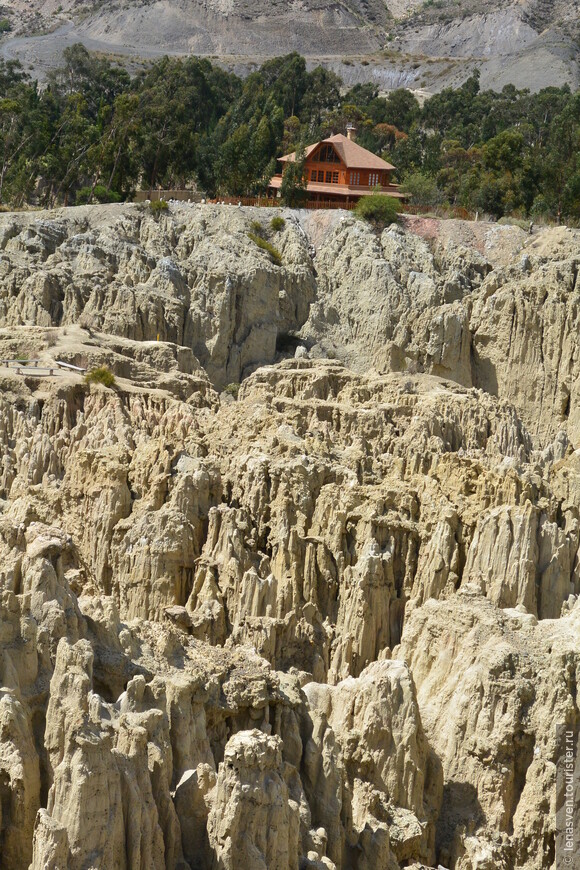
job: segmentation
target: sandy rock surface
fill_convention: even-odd
[[[175,868],[181,870],[393,870],[413,866],[468,870],[548,870],[554,863],[556,724],[578,725],[580,605],[580,422],[576,349],[580,234],[562,227],[528,236],[515,227],[418,221],[377,234],[344,213],[284,213],[285,227],[270,238],[283,256],[280,267],[246,235],[253,219],[269,226],[268,210],[176,205],[158,222],[139,206],[110,206],[0,216],[0,853],[9,868]],[[85,382],[82,370],[102,366],[115,374],[114,386]]]

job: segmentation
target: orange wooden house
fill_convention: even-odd
[[[309,146],[305,150],[305,175],[309,201],[341,202],[346,204],[356,202],[362,197],[377,192],[403,199],[404,195],[400,193],[397,185],[391,182],[391,175],[396,167],[354,142],[354,128],[350,127],[347,136],[338,134]],[[275,195],[279,192],[285,167],[296,159],[296,152],[277,158],[282,165],[282,172],[274,176],[270,181],[269,188]]]

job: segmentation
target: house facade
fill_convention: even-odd
[[[363,148],[354,141],[354,131],[350,128],[346,137],[340,133],[305,148],[305,164],[304,175],[306,181],[309,201],[348,203],[355,203],[362,197],[378,192],[401,199],[405,196],[400,193],[397,185],[391,182],[391,175],[395,167],[371,152]],[[285,168],[296,159],[296,151],[277,159],[282,165],[282,171],[271,179],[269,189],[275,196],[279,193]]]

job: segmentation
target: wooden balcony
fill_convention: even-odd
[[[352,185],[347,185],[335,183],[328,183],[308,181],[306,187],[309,194],[320,196],[331,199],[337,197],[345,201],[351,198],[356,200],[363,196],[368,196],[375,193],[379,193],[401,199],[405,199],[405,195],[399,191],[399,185],[392,184],[384,186]],[[270,182],[269,187],[274,190],[278,191],[282,183],[282,175],[278,174],[273,177]]]

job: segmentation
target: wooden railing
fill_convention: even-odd
[[[351,202],[347,203],[336,201],[307,201],[304,206],[307,209],[312,209],[316,210],[321,209],[339,209],[351,211],[356,207],[356,203]]]
[[[14,360],[0,360],[0,364],[10,368],[15,374],[24,376],[27,375],[33,375],[36,377],[48,377],[52,376],[59,371],[57,367],[40,366],[36,360],[30,362]]]
[[[56,361],[54,365],[42,365],[38,359],[0,359],[0,366],[9,368],[17,374],[22,375],[33,375],[41,377],[48,376],[53,376],[60,373],[62,369],[79,374],[86,372],[86,368],[81,367],[59,360]]]
[[[224,197],[217,199],[207,201],[213,204],[235,205],[263,207],[275,207],[279,208],[283,205],[280,199],[263,197]],[[308,201],[299,207],[309,209],[339,209],[352,210],[356,204],[352,203],[346,204],[338,201]]]

